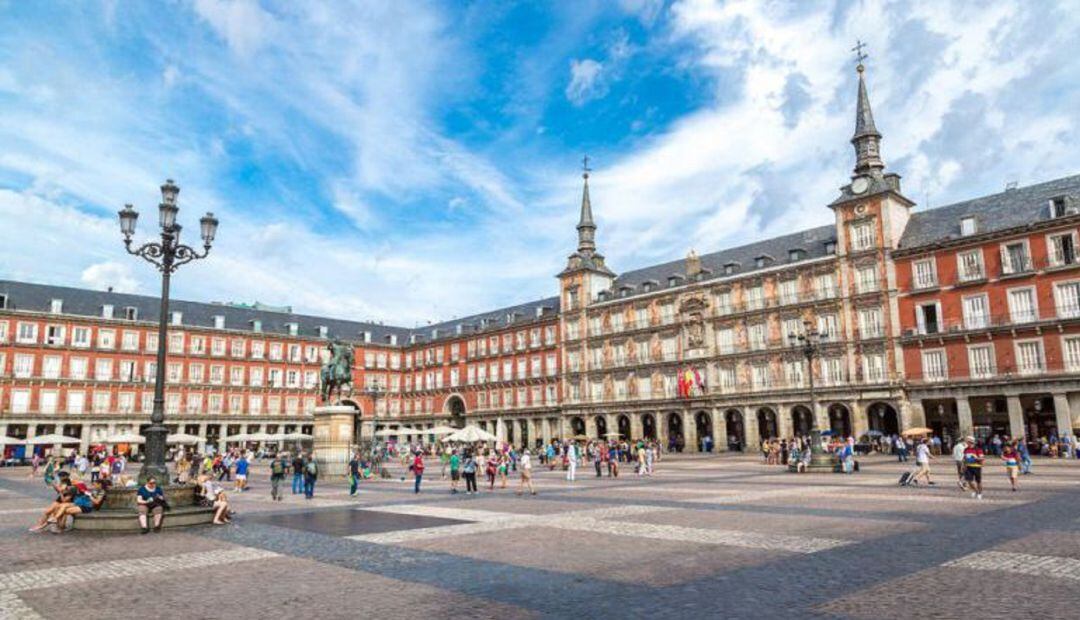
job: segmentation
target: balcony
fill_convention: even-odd
[[[999,274],[1001,278],[1019,277],[1032,274],[1034,271],[1034,264],[1030,257],[1025,256],[1014,256],[1010,257],[1002,263]]]

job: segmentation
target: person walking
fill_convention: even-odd
[[[981,500],[983,488],[982,485],[982,468],[985,461],[985,455],[982,449],[972,440],[964,452],[965,478],[969,487],[972,491],[972,497]]]
[[[955,444],[952,450],[952,455],[955,465],[958,479],[957,484],[962,491],[967,489],[965,474],[964,453],[968,445],[968,438],[965,438]]]
[[[933,457],[930,448],[930,442],[925,438],[916,445],[916,465],[917,467],[915,475],[911,478],[911,484],[917,484],[920,479],[924,479],[928,485],[936,484],[931,480],[930,467],[930,461]]]
[[[349,493],[350,497],[355,496],[358,489],[358,483],[361,477],[360,457],[358,453],[354,452],[351,456],[349,463],[348,461],[349,481],[350,482]]]
[[[472,451],[467,449],[463,466],[463,473],[466,484],[466,494],[471,495],[477,492],[476,476],[477,468],[477,463]]]
[[[235,471],[235,491],[239,493],[244,492],[248,490],[247,482],[249,467],[249,462],[245,453],[241,453],[239,457],[234,461]]]
[[[566,481],[574,482],[576,478],[576,472],[578,456],[578,449],[574,440],[570,440],[566,448],[567,452],[568,467],[566,477]]]
[[[507,488],[508,478],[508,472],[510,465],[510,458],[508,454],[504,453],[499,457],[497,470],[501,484],[499,488],[503,489]]]
[[[1004,445],[1001,457],[1010,483],[1012,492],[1018,491],[1018,477],[1019,473],[1020,457],[1014,443],[1011,442]]]
[[[282,452],[271,462],[270,469],[271,495],[273,501],[281,501],[282,497],[280,488],[289,467],[289,463],[287,453]]]
[[[1020,473],[1026,475],[1031,473],[1031,465],[1032,463],[1029,449],[1024,437],[1022,437],[1017,440],[1017,451],[1020,458]]]
[[[451,493],[455,495],[458,491],[457,488],[460,476],[461,458],[458,453],[457,449],[453,449],[447,460],[447,465],[449,469],[451,482],[450,483]]]
[[[599,479],[602,475],[602,466],[604,457],[602,449],[600,444],[595,444],[592,457],[596,476]]]
[[[417,450],[414,457],[411,467],[412,472],[414,475],[414,494],[418,494],[420,491],[421,483],[424,471],[423,451]]]
[[[302,453],[298,450],[297,454],[292,460],[291,468],[293,473],[292,484],[292,494],[299,494],[304,493],[304,459]]]
[[[311,453],[308,453],[303,461],[303,484],[305,499],[313,499],[315,488],[319,473],[319,468],[317,462]]]
[[[517,491],[517,495],[521,495],[527,486],[531,495],[536,495],[536,491],[533,485],[532,478],[532,471],[530,451],[526,448],[520,456],[519,464],[520,478],[519,487]]]

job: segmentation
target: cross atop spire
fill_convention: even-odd
[[[881,135],[876,128],[867,91],[865,80],[865,68],[863,61],[868,57],[864,50],[866,44],[857,39],[857,44],[852,50],[856,55],[858,62],[856,69],[858,76],[858,84],[855,131],[851,141],[855,149],[857,159],[854,171],[856,175],[868,174],[883,169],[885,165],[880,158],[880,145]]]
[[[850,50],[856,54],[857,65],[856,70],[861,73],[864,69],[862,61],[866,59],[869,56],[863,51],[866,46],[866,44],[857,38],[857,44]]]
[[[595,252],[595,231],[596,227],[592,215],[588,181],[591,170],[588,165],[589,159],[586,154],[582,159],[583,167],[583,172],[582,176],[584,181],[580,217],[577,227],[579,238],[578,252],[584,254],[590,254]]]

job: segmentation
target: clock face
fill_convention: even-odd
[[[856,194],[861,194],[867,190],[869,185],[868,180],[864,177],[857,177],[851,184],[851,191]]]

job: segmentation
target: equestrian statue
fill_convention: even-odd
[[[352,373],[354,360],[353,348],[349,345],[340,341],[332,341],[326,346],[330,354],[328,361],[321,367],[320,376],[320,383],[321,399],[324,404],[328,402],[331,396],[336,390],[338,399],[342,398],[344,387],[348,386],[347,394],[351,396],[353,385]]]

